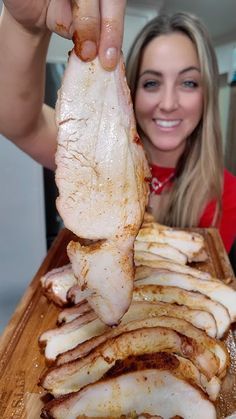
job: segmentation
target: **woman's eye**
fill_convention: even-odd
[[[160,85],[159,84],[157,81],[153,80],[147,80],[149,81],[145,81],[143,84],[143,88],[149,90],[151,90],[156,88]]]
[[[191,88],[191,89],[196,88],[198,87],[198,83],[192,80],[187,80],[183,82],[184,87]]]

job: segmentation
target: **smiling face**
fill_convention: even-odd
[[[135,112],[137,121],[142,131],[142,136],[150,162],[165,166],[174,167],[176,164],[185,147],[187,139],[197,126],[201,118],[203,110],[203,92],[199,61],[195,47],[191,40],[185,35],[178,32],[159,36],[155,38],[149,43],[144,51],[141,63],[135,99]]]

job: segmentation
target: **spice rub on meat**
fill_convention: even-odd
[[[148,184],[149,170],[142,145],[137,135],[131,100],[125,77],[123,61],[122,57],[115,71],[109,72],[103,69],[98,58],[89,63],[82,62],[73,51],[70,55],[68,64],[60,91],[57,104],[58,142],[56,157],[56,181],[59,191],[57,207],[66,227],[79,238],[91,240],[86,247],[78,241],[71,242],[68,247],[68,253],[74,273],[81,289],[91,291],[88,302],[102,320],[109,325],[117,324],[130,305],[132,296],[134,273],[133,251],[134,241],[142,222],[148,198]]]

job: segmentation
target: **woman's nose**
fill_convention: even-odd
[[[177,109],[178,105],[178,96],[175,88],[173,87],[164,87],[161,93],[161,95],[159,105],[160,109],[161,109],[167,112],[170,112]]]

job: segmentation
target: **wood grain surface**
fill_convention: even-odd
[[[66,247],[69,241],[74,237],[68,230],[64,229],[60,233],[51,248],[48,254],[19,304],[13,316],[0,339],[0,419],[38,419],[45,400],[45,394],[38,384],[39,377],[45,369],[44,356],[39,352],[38,339],[41,333],[48,329],[55,327],[57,315],[60,309],[48,301],[42,293],[40,283],[40,277],[50,270],[68,263],[66,252]],[[212,229],[198,230],[197,231],[204,235],[209,256],[209,261],[193,265],[200,269],[208,272],[228,283],[236,289],[236,284],[228,258],[217,230]],[[236,333],[233,327],[227,335],[225,339],[231,355],[231,365],[223,384],[221,394],[217,401],[217,409],[218,419],[222,419],[236,410]]]

